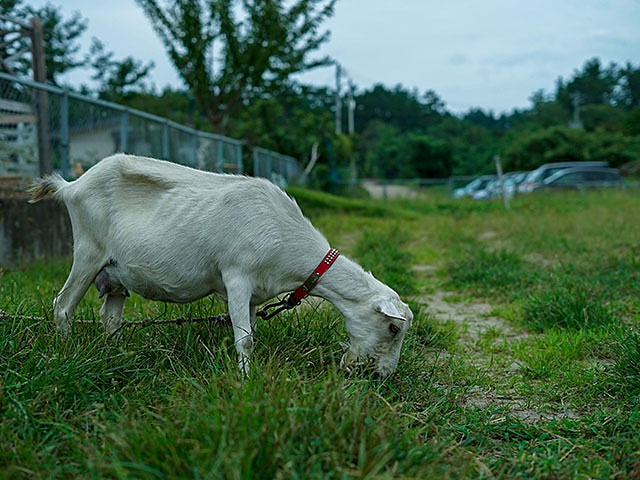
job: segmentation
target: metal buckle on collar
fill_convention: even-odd
[[[285,296],[282,300],[267,305],[261,310],[256,312],[256,315],[265,320],[267,320],[273,317],[282,311],[286,310],[291,309],[298,305],[301,302],[294,303],[291,292]],[[274,311],[270,312],[267,311],[273,308],[277,308]]]

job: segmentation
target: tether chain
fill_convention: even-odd
[[[122,327],[139,325],[143,326],[155,324],[175,324],[179,325],[185,323],[194,323],[208,321],[215,323],[226,323],[230,320],[228,314],[223,314],[210,317],[181,317],[174,319],[156,319],[148,318],[133,321],[123,320]],[[0,320],[11,318],[26,320],[41,321],[47,321],[45,317],[32,316],[28,315],[10,314],[0,310]],[[74,320],[75,323],[99,323],[99,320]]]

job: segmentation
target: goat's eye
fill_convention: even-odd
[[[400,332],[400,328],[394,324],[392,322],[389,326],[389,330],[393,336],[395,336]]]

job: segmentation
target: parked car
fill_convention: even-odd
[[[542,189],[551,189],[580,190],[592,188],[599,188],[618,187],[622,186],[622,179],[619,169],[615,168],[595,167],[574,167],[572,168],[567,168],[557,172],[543,181]]]
[[[493,179],[498,178],[494,175],[483,175],[473,180],[464,187],[458,188],[453,191],[453,197],[456,198],[472,197],[475,192],[484,189]]]
[[[558,162],[545,164],[530,172],[518,188],[518,192],[523,193],[529,193],[541,187],[545,179],[562,170],[575,167],[596,168],[605,168],[609,167],[608,162],[598,161],[581,161],[579,162]]]
[[[480,190],[476,190],[471,196],[474,200],[482,200],[499,197],[502,197],[504,192],[508,198],[512,198],[515,195],[517,187],[524,179],[529,172],[520,172],[519,171],[506,173],[502,176],[502,180],[497,176],[487,184],[485,188]]]

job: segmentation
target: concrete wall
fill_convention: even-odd
[[[38,258],[72,254],[72,230],[65,205],[52,199],[45,199],[35,204],[29,204],[26,198],[0,198],[0,266],[10,266]]]

